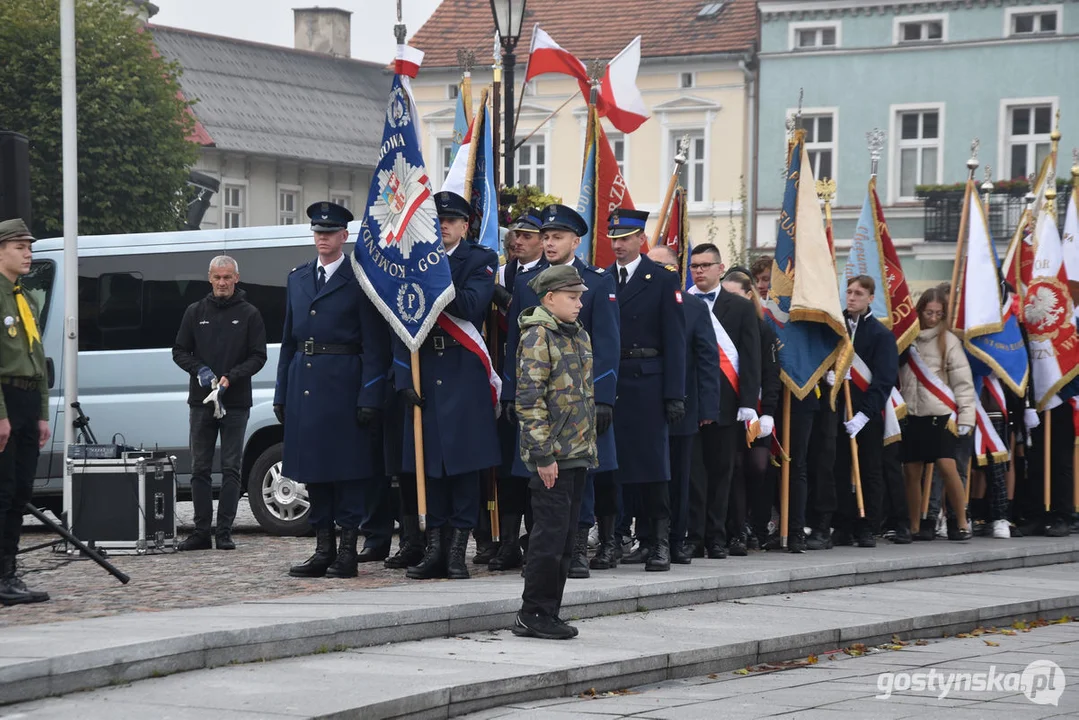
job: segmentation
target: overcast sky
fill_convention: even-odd
[[[302,0],[153,0],[160,10],[152,19],[153,23],[253,41],[293,47],[294,26],[292,8],[297,7],[335,7],[353,12],[351,34],[353,58],[382,63],[393,61],[395,44],[393,29],[396,22],[396,2],[392,0],[320,0],[313,2]],[[410,38],[429,17],[441,0],[403,0],[403,16]]]

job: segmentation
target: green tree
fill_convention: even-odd
[[[157,55],[149,32],[144,32],[137,19],[125,12],[122,0],[76,0],[78,186],[80,235],[175,230],[182,226],[188,170],[198,157],[198,146],[187,140],[195,124],[187,102],[179,95],[179,66]],[[33,233],[40,238],[62,233],[62,170],[59,2],[55,0],[1,0],[0,5],[0,128],[22,133],[30,139]]]

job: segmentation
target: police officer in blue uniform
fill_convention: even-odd
[[[553,203],[539,212],[544,255],[533,268],[517,275],[508,319],[507,357],[514,357],[520,334],[516,319],[522,311],[539,304],[539,299],[527,283],[549,265],[573,264],[589,290],[581,296],[582,307],[578,319],[592,338],[595,399],[597,418],[598,467],[590,474],[585,488],[574,551],[569,577],[587,577],[590,569],[610,569],[617,563],[616,553],[619,545],[615,538],[615,527],[618,511],[618,497],[611,473],[618,465],[612,425],[618,373],[620,340],[619,311],[613,278],[603,269],[589,265],[575,255],[582,236],[588,233],[587,223],[573,208]],[[598,565],[595,558],[590,566],[587,557],[587,537],[594,516],[598,517],[601,542],[597,557],[602,557]],[[511,362],[503,374],[503,404],[512,408],[516,392],[515,368]],[[518,455],[515,459],[514,475],[527,478],[528,473]],[[502,522],[503,537],[507,523]]]
[[[346,208],[329,202],[317,202],[308,207],[318,258],[291,271],[287,281],[287,303],[274,399],[274,412],[284,427],[283,474],[306,485],[310,502],[309,520],[316,533],[316,552],[305,562],[289,569],[294,577],[356,577],[358,527],[366,514],[379,503],[383,473],[376,444],[382,441],[377,425],[382,412],[390,360],[389,338],[384,320],[360,288],[343,247],[348,238],[347,225],[354,217]],[[337,547],[334,524],[341,527],[341,546]]]
[[[621,208],[610,214],[608,232],[616,262],[607,269],[617,280],[617,296],[621,319],[621,351],[615,424],[619,468],[615,476],[625,495],[628,487],[635,493],[639,511],[638,522],[648,522],[652,544],[641,543],[638,549],[622,562],[643,562],[648,571],[666,571],[670,569],[670,494],[669,426],[677,425],[685,417],[686,324],[679,276],[640,253],[647,240],[644,232],[648,212]]]
[[[468,538],[477,521],[480,508],[480,472],[499,465],[499,447],[496,429],[496,412],[487,371],[480,357],[453,335],[436,324],[420,350],[421,393],[417,395],[413,388],[410,353],[401,341],[394,342],[395,386],[407,405],[402,464],[405,472],[415,472],[414,438],[411,406],[421,407],[426,477],[427,509],[426,551],[419,563],[407,569],[407,578],[418,579],[445,577],[464,580],[470,577],[465,560]],[[466,240],[470,207],[463,197],[446,191],[434,195],[444,247],[450,266],[456,296],[443,312],[478,329],[482,327],[493,296],[498,260],[495,252]]]

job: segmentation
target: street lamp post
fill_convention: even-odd
[[[498,31],[503,52],[503,60],[504,82],[503,87],[504,107],[503,140],[504,170],[503,181],[506,186],[515,185],[514,166],[514,149],[515,143],[514,126],[515,122],[514,111],[514,81],[515,49],[520,35],[525,8],[526,0],[490,0],[491,7],[496,27]]]

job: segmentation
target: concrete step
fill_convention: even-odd
[[[134,720],[151,714],[160,720],[200,720],[210,715],[234,718],[445,718],[498,706],[577,694],[592,689],[600,692],[678,678],[726,672],[748,665],[824,653],[856,643],[880,644],[897,634],[904,638],[939,637],[980,626],[1003,625],[1018,619],[1054,618],[1079,611],[1079,577],[1075,563],[992,572],[969,576],[900,581],[855,587],[771,595],[647,612],[636,612],[579,621],[580,637],[563,642],[517,638],[505,630],[480,632],[185,673],[3,708],[21,719],[74,718],[81,720]]]
[[[484,580],[416,582],[360,591],[341,590],[267,601],[155,613],[149,612],[71,622],[0,629],[0,704],[24,701],[180,672],[226,665],[324,653],[344,648],[360,648],[509,627],[520,602],[521,579],[516,572]],[[885,543],[873,550],[846,548],[808,554],[754,553],[749,557],[723,560],[695,560],[691,566],[677,566],[669,573],[645,573],[641,566],[627,566],[569,582],[562,617],[587,618],[642,612],[778,594],[1074,562],[1079,560],[1079,538],[978,539],[965,543],[939,542],[902,546]]]

